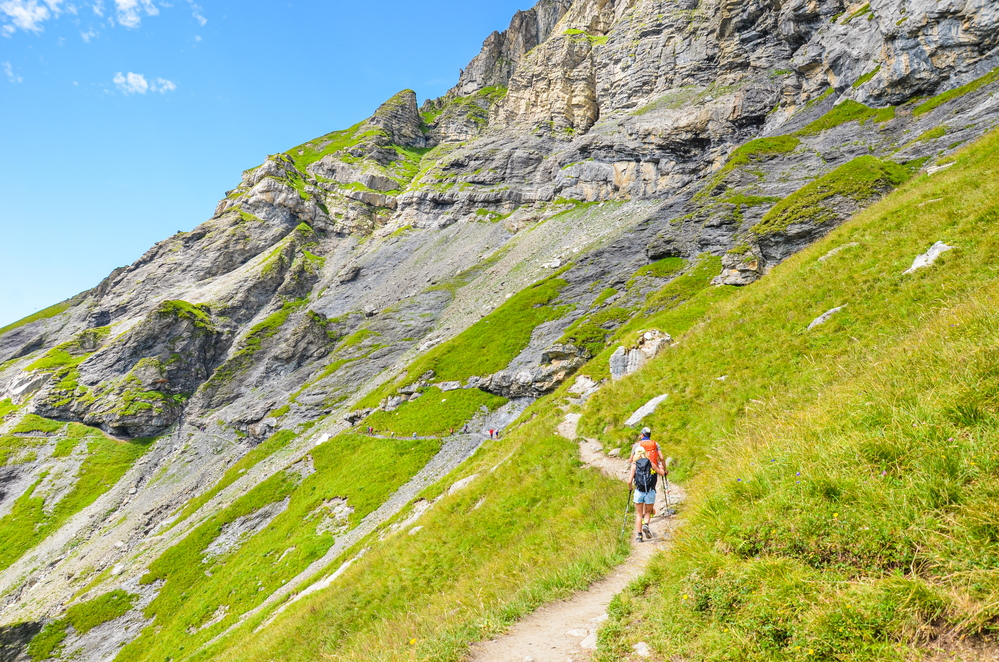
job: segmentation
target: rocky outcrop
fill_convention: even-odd
[[[577,133],[586,133],[600,117],[596,96],[596,72],[593,55],[594,44],[586,34],[572,34],[550,40],[532,51],[525,57],[525,61],[510,81],[507,96],[492,112],[492,122],[500,129],[519,127],[536,133],[570,140]]]
[[[658,330],[650,330],[639,334],[637,341],[634,345],[629,347],[619,346],[611,356],[609,363],[612,380],[618,380],[637,371],[648,361],[656,357],[667,347],[672,343],[672,338],[667,334]]]
[[[540,365],[534,369],[504,370],[485,377],[476,383],[476,387],[484,391],[510,399],[527,397],[536,398],[555,389],[566,379],[587,363],[591,356],[586,349],[570,345],[556,344],[543,352]]]
[[[397,154],[381,154],[376,150],[387,150],[392,144],[407,147],[426,147],[426,139],[422,129],[422,122],[417,102],[416,93],[412,90],[404,90],[381,105],[374,114],[361,128],[362,133],[376,132],[370,141],[361,142],[362,147],[352,149],[348,152],[355,157],[372,157],[379,161],[383,159],[390,161],[398,158]]]
[[[39,395],[34,406],[37,413],[48,418],[79,421],[116,434],[141,437],[159,434],[178,420],[183,410],[183,404],[214,371],[222,361],[231,341],[231,330],[219,323],[207,306],[196,306],[180,301],[167,301],[131,329],[94,354]]]
[[[507,31],[493,33],[485,40],[482,50],[462,71],[458,83],[450,92],[450,96],[468,96],[488,87],[503,87],[507,86],[523,57],[540,44],[546,42],[560,20],[572,5],[573,0],[542,0],[528,11],[518,11],[514,16]]]
[[[726,253],[722,258],[722,272],[712,280],[712,285],[724,285],[743,286],[753,283],[763,275],[763,268],[760,257],[747,249],[746,252],[739,251]]]

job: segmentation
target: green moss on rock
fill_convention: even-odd
[[[170,300],[162,303],[156,311],[159,316],[170,316],[191,321],[197,327],[206,330],[214,330],[214,325],[212,321],[211,312],[207,305],[203,304],[194,305],[184,301],[176,300]]]
[[[0,419],[4,418],[9,414],[16,411],[18,408],[12,401],[12,400],[8,398],[0,401]]]
[[[726,164],[720,169],[706,186],[694,197],[702,198],[708,195],[722,184],[727,176],[737,168],[748,166],[754,163],[765,161],[776,156],[793,152],[800,145],[800,140],[795,135],[785,135],[752,140],[733,151]]]
[[[751,231],[759,237],[785,231],[792,224],[806,222],[823,223],[835,220],[838,214],[822,203],[837,196],[848,198],[859,204],[867,203],[905,182],[913,174],[909,168],[880,160],[872,156],[862,156],[853,160],[800,189],[775,205]]]
[[[913,109],[913,115],[917,117],[933,110],[947,102],[978,90],[982,87],[999,81],[999,68],[996,68],[986,75],[967,84],[940,94],[920,104]]]
[[[663,278],[667,278],[677,274],[686,266],[686,262],[683,258],[668,257],[648,265],[644,266],[637,270],[629,281],[629,286],[638,279],[644,277]]]
[[[798,131],[795,135],[803,137],[812,136],[849,122],[857,122],[861,124],[871,121],[883,123],[895,118],[895,107],[879,108],[871,108],[863,104],[851,100],[847,100],[835,106],[823,116]]]

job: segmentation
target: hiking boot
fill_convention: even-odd
[[[648,524],[647,523],[643,523],[642,527],[642,531],[645,537],[649,539],[653,537]]]
[[[637,543],[641,543],[643,542],[643,538],[641,533],[638,533],[636,537],[636,541]]]

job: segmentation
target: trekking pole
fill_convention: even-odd
[[[670,488],[668,475],[664,475],[665,489],[665,493],[667,505],[666,515],[671,518],[675,511],[672,508],[670,492]],[[666,461],[664,468],[668,470],[668,468],[674,459],[670,456]]]
[[[629,512],[632,499],[632,489],[629,489],[628,497],[624,516],[624,520],[620,536],[622,538],[624,537],[624,533],[627,526],[628,518],[628,512]]]

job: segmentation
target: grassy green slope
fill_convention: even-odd
[[[55,531],[71,517],[94,502],[99,496],[114,486],[125,473],[151,446],[153,440],[145,439],[123,442],[108,438],[98,430],[75,424],[68,425],[29,415],[12,430],[12,435],[0,438],[0,460],[10,461],[12,442],[19,442],[22,447],[37,448],[55,442],[53,458],[67,457],[81,441],[87,444],[86,454],[77,473],[73,489],[46,512],[44,499],[34,495],[35,489],[42,483],[43,476],[14,502],[11,512],[0,519],[0,540],[5,541],[0,550],[0,570],[6,569],[25,553]],[[19,461],[34,461],[34,452],[27,456],[21,454]],[[39,434],[55,433],[53,437],[31,437],[32,433]]]
[[[905,655],[919,626],[941,615],[960,625],[978,611],[952,615],[943,605],[970,605],[970,594],[948,602],[914,562],[930,546],[948,539],[930,525],[953,520],[964,502],[950,500],[966,489],[980,530],[992,530],[984,484],[970,479],[965,460],[940,459],[963,437],[957,423],[930,420],[918,403],[919,383],[935,384],[943,366],[960,365],[961,347],[929,353],[938,369],[886,378],[874,370],[941,324],[941,331],[962,327],[953,307],[975,295],[986,303],[996,284],[988,267],[996,248],[994,199],[999,135],[992,135],[959,157],[957,166],[932,178],[921,176],[748,289],[706,287],[716,259],[704,257],[682,277],[648,299],[648,314],[619,330],[623,336],[648,326],[666,326],[682,343],[634,376],[614,384],[591,399],[582,422],[583,431],[613,445],[631,434],[620,424],[635,408],[664,391],[672,395],[649,420],[697,494],[676,558],[664,560],[614,604],[612,623],[602,632],[603,656],[613,660],[637,640],[649,640],[664,656],[681,650],[692,659],[798,659],[821,650],[828,657]],[[205,656],[211,659],[460,659],[469,641],[487,637],[527,609],[590,580],[619,557],[614,484],[577,468],[574,446],[551,434],[561,417],[556,396],[536,403],[503,441],[489,445],[454,476],[480,475],[465,491],[440,503],[420,520],[421,530],[375,545],[328,589],[301,601],[246,645],[239,634]],[[931,268],[903,277],[914,256],[939,239],[959,247]],[[985,573],[973,558],[968,522],[953,553]],[[843,303],[848,307],[823,326],[806,332],[809,321]],[[955,394],[984,378],[981,369],[964,376],[964,389],[949,384]],[[913,437],[907,445],[880,442],[887,432]],[[979,402],[959,420],[976,421],[988,410]],[[853,242],[859,244],[819,263],[828,250]],[[488,472],[511,449],[513,459]]]
[[[0,337],[8,332],[29,324],[33,322],[54,317],[68,310],[72,303],[72,298],[44,309],[4,327],[0,328]]]
[[[349,434],[336,437],[310,451],[314,472],[302,480],[295,471],[277,473],[203,523],[149,565],[149,572],[141,581],[146,584],[163,580],[167,581],[144,613],[155,622],[122,650],[117,660],[142,660],[183,659],[220,632],[328,551],[339,531],[323,526],[328,504],[341,497],[354,511],[339,526],[353,528],[430,460],[440,448],[439,440],[387,440]],[[288,498],[288,507],[261,531],[241,541],[234,550],[216,556],[207,554],[207,549],[229,523]],[[221,610],[226,616],[213,623],[211,618]]]
[[[398,435],[448,435],[451,429],[458,430],[478,412],[483,408],[493,410],[506,403],[506,398],[489,394],[474,388],[442,392],[436,387],[432,387],[415,401],[403,403],[397,410],[391,412],[381,411],[376,412],[365,419],[362,425],[374,427],[378,434],[388,434],[392,432]]]
[[[613,619],[600,635],[603,659],[616,659],[638,641],[647,641],[659,654],[699,660],[912,659],[929,638],[947,632],[958,635],[991,633],[999,613],[996,475],[999,470],[999,382],[994,373],[999,350],[999,283],[994,274],[999,237],[999,133],[994,132],[960,154],[953,169],[916,178],[812,247],[786,261],[763,280],[720,301],[666,356],[593,397],[580,424],[584,434],[615,438],[628,414],[655,394],[671,394],[649,420],[666,452],[680,458],[681,473],[693,477],[694,499],[675,551],[655,564],[645,578],[614,603]],[[915,257],[939,239],[957,247],[928,269],[902,276]],[[844,303],[847,307],[825,324],[807,332],[810,320]],[[825,252],[853,242],[859,244],[820,262]]]
[[[395,393],[398,388],[413,383],[429,371],[433,371],[435,381],[461,381],[473,375],[484,376],[503,369],[529,344],[534,328],[541,323],[560,318],[570,311],[569,306],[552,305],[566,284],[557,274],[530,286],[504,302],[491,313],[455,337],[430,350],[413,362],[397,380],[388,382],[367,395],[357,404],[357,408],[377,407],[382,399]]]
[[[624,495],[617,483],[579,465],[575,444],[553,434],[564,413],[546,400],[534,405],[502,441],[490,442],[448,478],[427,490],[423,497],[433,500],[462,476],[477,476],[465,489],[443,499],[417,522],[423,528],[410,536],[405,530],[379,543],[377,532],[332,564],[330,573],[365,546],[371,549],[336,580],[332,588],[317,593],[291,606],[272,626],[250,636],[258,622],[251,622],[219,646],[194,659],[241,660],[376,660],[405,659],[460,660],[470,642],[489,637],[532,609],[587,585],[622,560],[625,547],[617,543],[613,522],[618,522]]]

